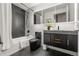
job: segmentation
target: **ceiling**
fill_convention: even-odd
[[[38,8],[34,11],[38,11],[36,10],[40,9],[38,10],[48,8],[52,6],[57,5],[57,3],[23,3],[17,4],[19,3],[15,3],[13,4],[25,10],[28,10],[26,9],[30,10],[29,9],[32,10],[35,8]]]
[[[36,6],[40,4],[41,3],[22,3],[24,4],[31,8]]]

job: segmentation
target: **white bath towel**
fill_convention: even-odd
[[[21,41],[23,42],[19,41],[19,48],[21,49],[25,48],[24,47],[23,41]]]

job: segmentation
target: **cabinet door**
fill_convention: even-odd
[[[55,34],[54,36],[54,40],[52,42],[54,47],[55,46],[61,48],[66,48],[67,46],[67,39],[66,41],[67,37],[67,36],[63,34]]]
[[[67,49],[73,51],[77,52],[78,41],[77,36],[78,35],[68,35],[68,37],[67,42],[68,40],[67,45]]]
[[[53,33],[51,33],[51,36],[50,45],[54,46],[53,45],[53,43],[55,34]]]
[[[50,34],[48,33],[44,33],[44,44],[50,45]]]

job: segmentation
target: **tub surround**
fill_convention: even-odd
[[[14,44],[17,44],[15,43],[26,41],[32,39],[30,38],[35,38],[31,35],[27,36],[21,37],[13,39],[12,39]]]
[[[11,39],[13,40],[10,48],[9,49],[4,51],[0,50],[0,56],[7,56],[11,55],[24,48],[29,46],[29,40],[35,37],[31,36],[33,35],[29,35],[29,36],[17,38],[15,39]],[[1,49],[1,44],[0,47]]]

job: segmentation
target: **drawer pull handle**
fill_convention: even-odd
[[[67,40],[67,46],[69,46],[69,40]]]
[[[62,42],[54,41],[56,43],[60,44]]]

